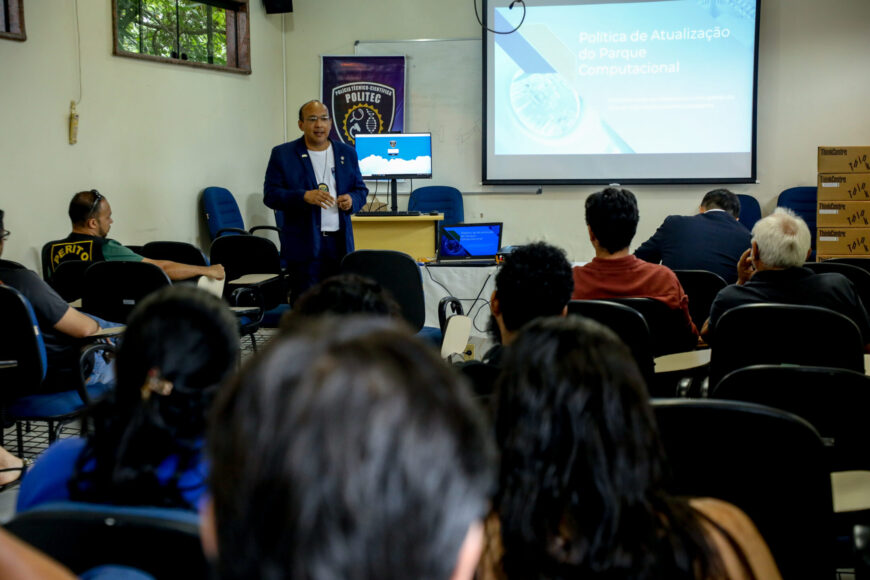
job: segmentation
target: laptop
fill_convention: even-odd
[[[440,231],[438,253],[436,263],[454,265],[496,265],[496,256],[501,247],[503,223],[494,223],[477,223],[446,225],[441,226]]]

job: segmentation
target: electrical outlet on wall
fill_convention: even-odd
[[[481,211],[480,216],[481,219],[482,217],[483,219],[484,215]]]

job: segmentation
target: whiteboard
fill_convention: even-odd
[[[482,101],[482,48],[480,39],[460,39],[456,40],[356,41],[355,54],[361,56],[381,56],[404,55],[406,59],[405,123],[404,132],[428,132],[432,133],[433,161],[433,176],[431,180],[416,180],[415,188],[431,185],[444,185],[456,187],[463,192],[480,192],[482,169],[481,155]],[[400,185],[400,191],[409,192],[409,184]]]

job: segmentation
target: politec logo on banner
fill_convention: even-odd
[[[373,134],[391,131],[394,124],[395,110],[395,88],[377,83],[365,83],[355,82],[333,88],[331,101],[333,118],[339,137],[342,141],[351,145],[355,144],[355,136],[360,133]]]
[[[404,57],[322,57],[322,101],[329,107],[333,122],[331,137],[354,146],[356,135],[403,131],[405,64]]]

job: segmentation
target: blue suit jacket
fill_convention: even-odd
[[[297,263],[310,261],[319,255],[321,240],[321,209],[304,201],[304,191],[316,189],[318,184],[304,138],[273,147],[265,176],[264,191],[264,202],[266,206],[283,212],[284,221],[281,234],[282,257],[289,262]],[[354,250],[353,234],[350,216],[365,204],[368,191],[362,179],[355,149],[332,140],[335,168],[336,196],[350,194],[353,208],[349,211],[339,211],[340,230],[344,232],[346,248],[348,253]]]
[[[635,256],[649,262],[660,263],[674,270],[697,269],[707,270],[720,275],[730,284],[737,281],[736,266],[741,254],[751,246],[751,233],[731,215],[723,211],[709,211],[704,213],[691,216],[668,216],[652,237],[635,250]]]

